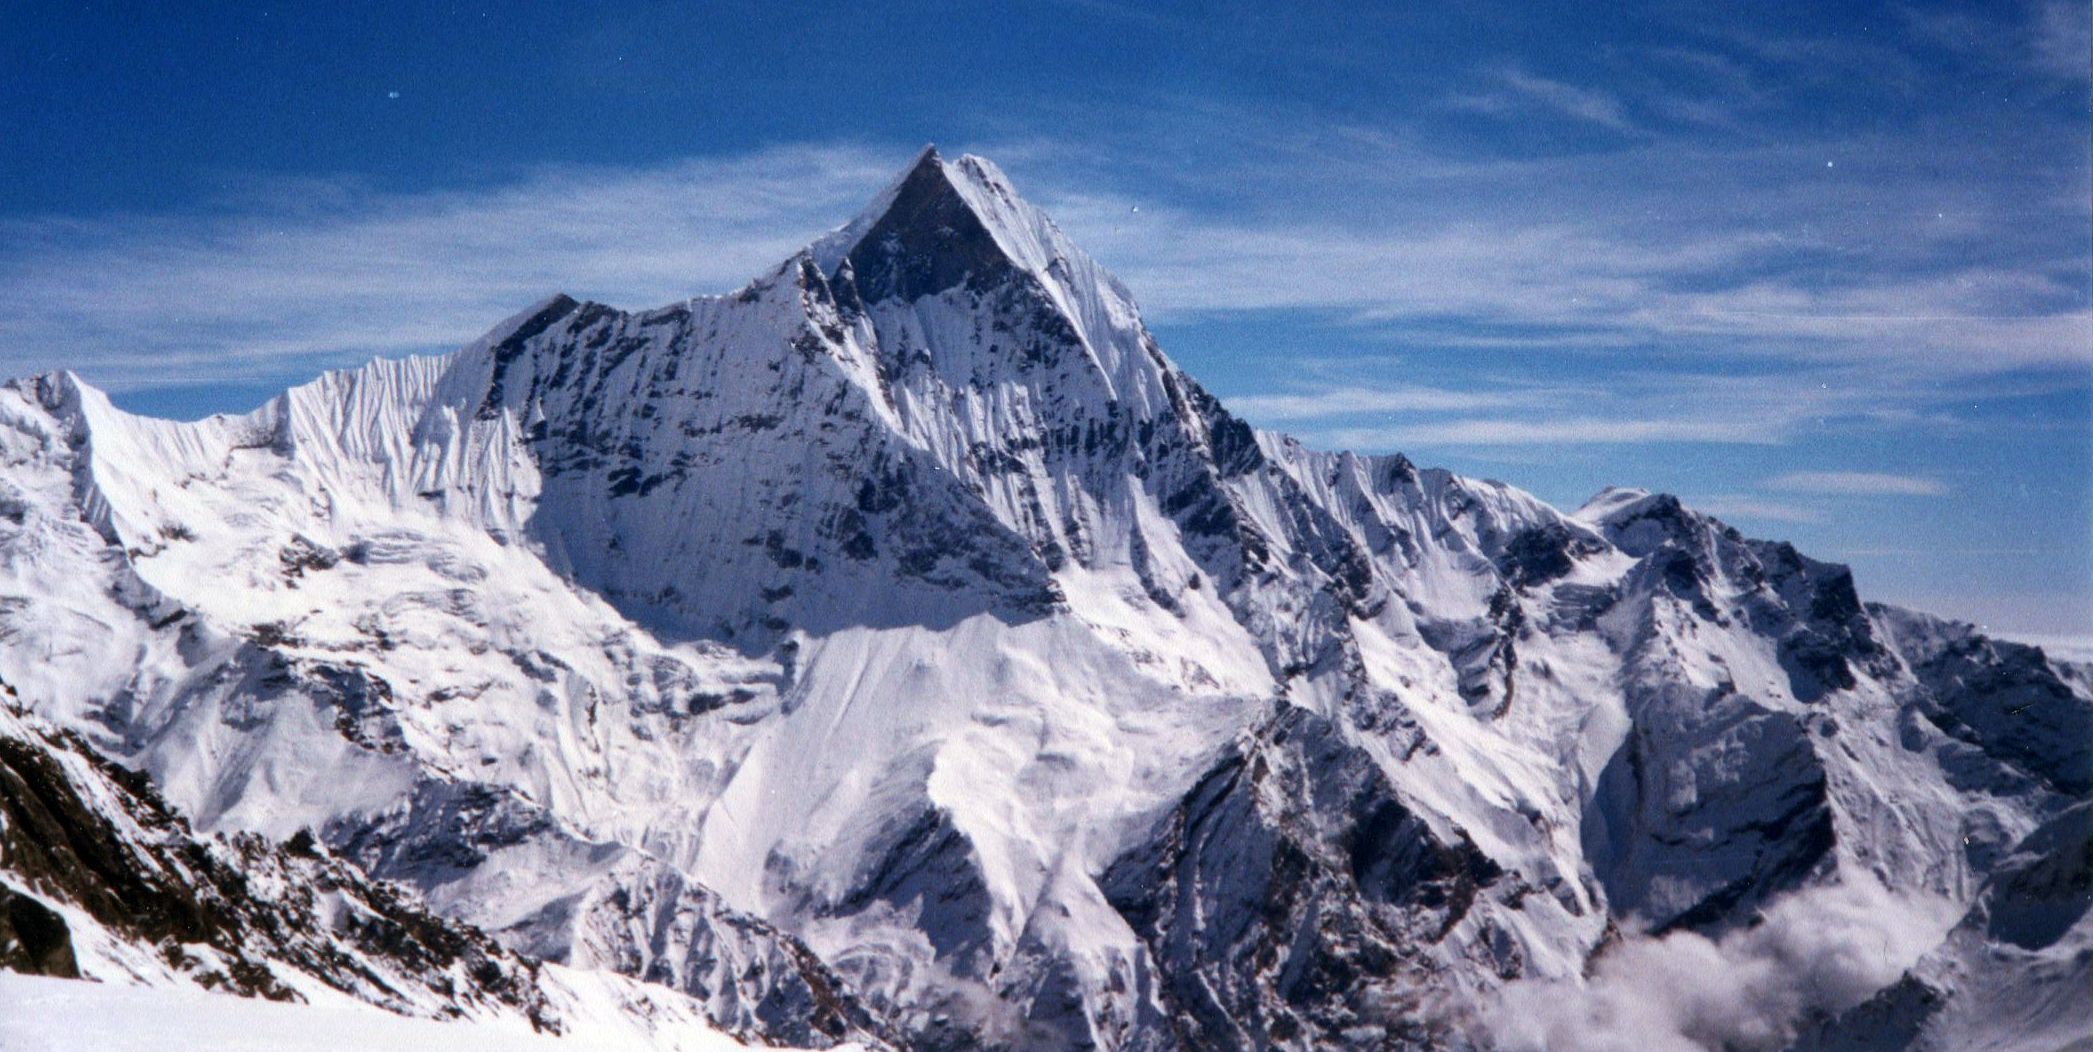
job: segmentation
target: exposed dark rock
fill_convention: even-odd
[[[1266,1048],[1271,1046],[1437,1048],[1448,1036],[1415,999],[1418,983],[1429,979],[1422,953],[1466,918],[1478,895],[1505,876],[1501,869],[1466,840],[1444,843],[1398,799],[1375,765],[1332,724],[1299,708],[1287,708],[1208,772],[1156,828],[1148,844],[1112,864],[1101,881],[1109,899],[1146,943],[1157,964],[1160,997],[1182,1046],[1209,1049]]]
[[[70,903],[112,931],[143,946],[163,945],[167,962],[207,987],[283,1001],[300,997],[276,977],[275,968],[296,970],[362,999],[401,1011],[433,1003],[453,1014],[474,1003],[507,1006],[544,1027],[554,1027],[536,983],[535,965],[512,956],[474,929],[433,916],[397,888],[371,882],[354,867],[317,851],[310,837],[284,848],[245,834],[221,845],[198,837],[143,779],[108,762],[77,736],[37,730],[16,722],[0,728],[0,865],[34,893]],[[35,900],[11,892],[0,904],[0,926],[11,931],[15,952],[0,952],[0,964],[57,975],[77,970],[62,921]],[[320,896],[331,893],[353,905],[326,921]],[[220,963],[203,962],[179,947],[202,945],[215,951]],[[423,984],[422,1001],[398,986]]]
[[[858,296],[867,304],[890,298],[913,300],[964,284],[986,291],[1017,273],[994,237],[952,183],[935,151],[926,151],[902,181],[890,206],[847,256]]]
[[[1748,922],[1760,905],[1804,883],[1828,861],[1837,839],[1824,768],[1800,722],[1731,693],[1698,700],[1667,693],[1636,701],[1642,720],[1603,771],[1584,820],[1585,849],[1615,911],[1637,916],[1654,932],[1684,929],[1713,933]],[[1661,735],[1704,735],[1708,745],[1690,752]],[[1677,724],[1704,720],[1707,726],[1686,731]],[[1732,756],[1749,756],[1743,765],[1724,758],[1724,745]],[[1708,844],[1725,845],[1720,855],[1704,850]]]
[[[1992,762],[2022,771],[2059,792],[2082,798],[2093,789],[2093,704],[2072,689],[2039,649],[1983,636],[1972,629],[1889,608],[1876,608],[1877,616],[1904,621],[1910,628],[1898,633],[1897,647],[1921,686],[1914,705],[1927,720],[1957,740],[1975,747]]]
[[[72,945],[70,929],[59,913],[33,898],[0,885],[0,969],[35,975],[76,978],[80,975]]]
[[[1500,570],[1514,587],[1526,588],[1556,580],[1571,573],[1578,559],[1603,551],[1605,546],[1595,538],[1574,533],[1560,522],[1521,530],[1511,538],[1499,560]]]

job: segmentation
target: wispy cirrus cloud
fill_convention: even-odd
[[[2066,84],[2082,83],[2093,76],[2093,9],[2072,0],[2026,0],[1992,7],[1963,5],[1943,6],[1907,4],[1892,9],[1908,33],[1921,43],[1965,55],[1996,70],[2024,71]]]
[[[69,367],[115,389],[185,383],[303,380],[316,370],[382,356],[453,349],[528,302],[558,290],[641,307],[736,288],[828,228],[845,221],[901,164],[889,149],[832,145],[795,147],[639,169],[543,168],[487,188],[404,193],[376,190],[356,179],[252,180],[212,211],[181,216],[19,217],[0,223],[0,374]]]
[[[1744,416],[1735,389],[1688,388],[1573,406],[1523,390],[1432,382],[1337,391],[1266,389],[1240,405],[1271,422],[1321,420],[1335,413],[1460,414],[1462,419],[1377,421],[1390,438],[1467,435],[1475,442],[1781,441],[1808,412],[1919,413],[1926,385],[2019,369],[2083,369],[2093,362],[2093,318],[2084,289],[2088,265],[2058,231],[2084,225],[2083,165],[2058,159],[1992,171],[1993,158],[1948,145],[1917,168],[1867,158],[1925,154],[1932,143],[1856,138],[1827,143],[1647,144],[1592,154],[1515,159],[1470,157],[1391,130],[1293,122],[1282,114],[1194,113],[1181,119],[1228,146],[1225,166],[1188,170],[1121,143],[1036,139],[986,144],[1025,190],[1131,286],[1162,321],[1310,310],[1395,347],[1513,354],[1628,355],[1681,371],[1755,361],[1783,363]],[[452,348],[519,306],[557,289],[636,307],[731,289],[854,212],[906,159],[914,144],[823,144],[624,169],[546,168],[477,188],[395,194],[352,179],[254,182],[214,210],[182,216],[16,217],[0,222],[0,371],[12,374],[67,364],[110,386],[291,378],[372,356]],[[1833,147],[1863,159],[1832,170],[1820,158]]]
[[[1347,385],[1312,391],[1244,396],[1228,400],[1233,410],[1272,422],[1311,421],[1335,416],[1357,414],[1439,412],[1517,406],[1531,403],[1533,394],[1508,391],[1458,390],[1412,385],[1378,387]]]
[[[1384,449],[1419,447],[1553,445],[1623,445],[1661,443],[1778,444],[1783,438],[1762,427],[1737,422],[1690,419],[1578,416],[1519,417],[1507,416],[1414,422],[1395,426],[1325,429],[1315,436],[1337,448]]]
[[[1101,232],[1088,239],[1161,314],[1300,308],[1349,310],[1359,321],[1401,327],[1437,319],[1463,322],[1468,339],[1495,334],[1532,341],[1536,329],[1563,342],[1623,346],[1667,342],[1680,354],[1717,341],[1725,352],[1751,350],[1790,359],[1867,357],[1906,361],[1923,354],[1939,366],[1981,369],[2088,360],[2086,337],[2093,324],[2070,274],[1937,260],[1944,273],[1920,263],[1866,268],[1845,281],[1826,284],[1818,274],[1823,258],[1843,253],[1812,230],[1792,235],[1742,225],[1679,230],[1668,240],[1641,241],[1633,231],[1557,224],[1517,225],[1496,220],[1442,220],[1379,230],[1314,223],[1257,225],[1151,207],[1129,220],[1119,202],[1090,202],[1065,224]]]
[[[2043,0],[2037,4],[2029,38],[2028,50],[2035,66],[2066,82],[2083,82],[2093,78],[2093,9],[2074,0]]]
[[[1775,371],[1699,372],[1647,364],[1639,368],[1617,368],[1600,377],[1576,373],[1546,381],[1487,371],[1472,373],[1459,388],[1423,387],[1398,381],[1382,387],[1355,379],[1289,383],[1286,393],[1226,397],[1226,405],[1258,425],[1287,429],[1315,446],[1366,450],[1588,446],[1654,446],[1684,444],[1772,447],[1799,443],[1832,429],[1849,432],[1922,427],[1934,435],[1965,433],[1981,426],[1934,405],[1942,396],[1930,377],[1917,372],[1892,377],[1871,366],[1824,363]],[[1755,485],[1768,491],[1825,495],[1930,494],[1940,483],[1924,477],[1855,472],[1788,472]],[[2084,387],[2083,380],[2064,376],[1965,377],[1954,390],[1957,397],[1984,401],[2031,397]],[[1373,371],[1404,375],[1399,366]]]
[[[1493,115],[1536,111],[1604,127],[1621,133],[1635,133],[1640,130],[1630,119],[1620,99],[1609,92],[1531,74],[1514,66],[1494,70],[1488,90],[1450,96],[1445,103],[1449,108]]]
[[[2066,235],[2088,221],[2084,162],[2035,132],[2011,154],[1973,149],[1958,130],[1943,128],[1810,139],[1659,142],[1567,156],[1483,159],[1447,155],[1400,133],[1330,125],[1307,132],[1280,116],[1211,122],[1231,153],[1225,180],[1204,169],[1199,188],[1134,156],[1092,169],[1064,144],[1014,143],[1008,165],[1078,239],[1125,278],[1157,318],[1300,309],[1336,311],[1407,346],[1642,350],[1684,360],[1706,352],[1808,362],[1869,362],[1944,376],[2093,363],[2084,240]],[[1200,201],[1215,186],[1234,187],[1235,198]]]
[[[1934,479],[1904,474],[1852,471],[1802,471],[1783,474],[1767,479],[1764,484],[1769,489],[1803,493],[1849,496],[1909,496],[1932,497],[1947,495],[1948,486]]]
[[[1695,509],[1727,519],[1795,524],[1814,524],[1824,522],[1826,517],[1822,511],[1816,508],[1743,494],[1718,494],[1694,499],[1691,503]]]

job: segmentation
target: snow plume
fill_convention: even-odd
[[[1754,927],[1715,938],[1679,931],[1661,937],[1631,936],[1601,952],[1585,980],[1529,981],[1509,985],[1487,1012],[1486,1026],[1493,1046],[1511,1052],[1706,1052],[1710,1050],[1772,1050],[1784,1047],[1808,1016],[1847,1009],[1896,979],[1942,938],[1957,915],[1950,903],[1901,901],[1875,883],[1848,879],[1847,883],[1799,891],[1777,902]]]

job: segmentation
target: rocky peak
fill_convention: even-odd
[[[931,148],[926,148],[883,201],[884,205],[845,255],[860,295],[869,303],[892,298],[911,301],[967,283],[977,288],[990,287],[1010,275],[1014,268],[1007,253],[955,183],[956,172]]]
[[[1056,301],[1056,308],[1083,329],[1112,317],[1125,322],[1134,316],[1131,294],[1062,232],[1046,214],[1019,196],[1009,180],[991,161],[969,154],[948,162],[932,147],[926,147],[902,174],[853,221],[814,243],[810,253],[822,272],[834,281],[848,272],[866,304],[891,299],[907,302],[965,285],[978,293],[990,291],[1012,274],[1028,275]]]

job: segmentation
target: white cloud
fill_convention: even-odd
[[[1814,1013],[1835,1012],[1854,1005],[1892,981],[1939,941],[1956,916],[1944,903],[1909,903],[1858,879],[1848,883],[1794,892],[1774,903],[1757,926],[1713,939],[1682,931],[1657,939],[1631,935],[1600,953],[1585,981],[1519,981],[1507,987],[1484,1021],[1493,1046],[1509,1052],[1769,1052],[1787,1046],[1798,1024]]]
[[[1949,492],[1945,485],[1933,479],[1900,474],[1850,471],[1801,471],[1787,473],[1767,479],[1764,484],[1772,489],[1806,493],[1852,496],[1942,496]]]
[[[2080,636],[2009,632],[1996,633],[2001,638],[2041,648],[2052,659],[2093,666],[2093,636]]]
[[[1376,366],[1356,362],[1350,369],[1359,379],[1317,387],[1298,385],[1284,394],[1229,397],[1225,404],[1257,425],[1283,428],[1322,448],[1384,449],[1466,447],[1470,452],[1485,448],[1691,443],[1781,446],[1832,424],[1866,427],[1924,425],[1937,432],[1963,425],[1951,416],[1890,408],[1893,402],[1931,397],[1922,377],[1866,376],[1867,370],[1833,364],[1794,367],[1780,372],[1726,374],[1641,368],[1616,370],[1602,377],[1546,383],[1487,373],[1472,377],[1463,389],[1371,382]],[[1819,492],[1851,493],[1872,484],[1878,493],[1901,483],[1852,473],[1798,473],[1787,477],[1791,492],[1813,484]],[[1959,389],[1971,397],[1997,398],[2051,390],[2037,383],[1969,380]],[[1760,499],[1756,515],[1786,521],[1816,521],[1815,512]],[[1927,480],[1902,480],[1906,490]],[[1734,508],[1751,498],[1733,495]],[[1384,367],[1401,376],[1408,367]]]
[[[1352,414],[1457,411],[1522,404],[1529,399],[1507,391],[1459,391],[1426,386],[1399,385],[1388,387],[1344,386],[1317,391],[1245,396],[1227,399],[1227,405],[1235,412],[1263,421],[1282,422],[1308,421]]]
[[[1609,93],[1530,74],[1516,68],[1496,70],[1493,79],[1499,90],[1453,96],[1445,103],[1452,108],[1495,115],[1537,110],[1594,124],[1624,133],[1638,131],[1629,119],[1619,98]]]
[[[0,283],[11,291],[0,303],[0,374],[70,367],[114,389],[184,382],[290,380],[373,356],[451,349],[541,296],[560,290],[640,308],[738,287],[827,229],[846,220],[905,162],[887,150],[835,146],[791,148],[635,170],[551,168],[493,188],[405,194],[374,191],[352,180],[253,183],[226,210],[188,218],[128,216],[0,219]]]
[[[1559,81],[1531,75],[1515,69],[1501,71],[1501,79],[1512,90],[1535,102],[1568,116],[1622,131],[1634,130],[1619,99],[1612,94]]]
[[[1482,417],[1423,422],[1382,428],[1336,428],[1319,433],[1334,447],[1362,449],[1421,447],[1572,444],[1630,444],[1691,442],[1729,444],[1777,444],[1783,438],[1757,423],[1686,418],[1660,419],[1577,416],[1569,417]]]
[[[2013,304],[2038,297],[2063,300],[2072,294],[2060,277],[1966,267],[1948,276],[1912,277],[1889,265],[1841,286],[1815,288],[1798,278],[1729,283],[1728,275],[1762,268],[1783,247],[1765,233],[1722,230],[1679,231],[1667,244],[1640,244],[1631,232],[1512,222],[1449,221],[1398,230],[1335,226],[1313,221],[1244,225],[1235,220],[1147,206],[1134,215],[1127,200],[1090,198],[1056,214],[1161,317],[1262,310],[1329,309],[1400,331],[1426,321],[1463,324],[1469,341],[1496,339],[1533,346],[1633,348],[1664,344],[1675,359],[1714,349],[1778,359],[1854,360],[1960,373],[2093,361],[2093,311],[2032,309]]]
[[[1824,521],[1824,515],[1816,509],[1789,503],[1742,495],[1716,495],[1688,501],[1694,508],[1721,518],[1747,521],[1756,520],[1789,523],[1818,523]]]
[[[1021,184],[1165,321],[1311,309],[1399,347],[1530,353],[1632,353],[1664,370],[1733,370],[1738,360],[1784,363],[1766,393],[1678,391],[1669,403],[1629,400],[1571,410],[1524,392],[1421,385],[1337,396],[1348,412],[1464,412],[1471,420],[1400,424],[1413,436],[1479,442],[1780,441],[1809,411],[1915,413],[1947,379],[2093,363],[2093,314],[2084,309],[2082,274],[2016,239],[2084,220],[2084,204],[2056,193],[2057,223],[2024,211],[2005,224],[1996,201],[1907,172],[1872,176],[1864,187],[1824,181],[1808,144],[1711,150],[1645,147],[1598,156],[1517,161],[1455,160],[1378,129],[1303,127],[1235,117],[1242,148],[1224,171],[1173,166],[1109,144],[1023,143],[990,146]],[[449,349],[551,290],[641,307],[735,287],[850,215],[907,160],[908,147],[801,146],[638,169],[547,168],[480,189],[390,194],[351,180],[256,183],[214,212],[181,218],[131,215],[0,219],[0,374],[70,366],[113,388],[179,383],[287,381],[373,356]],[[1317,392],[1259,391],[1246,406],[1274,422],[1324,418]],[[1889,215],[1891,222],[1849,235],[1838,226],[1853,214]],[[1830,394],[1802,402],[1801,375],[1822,376]],[[1725,412],[1742,395],[1755,413]]]

